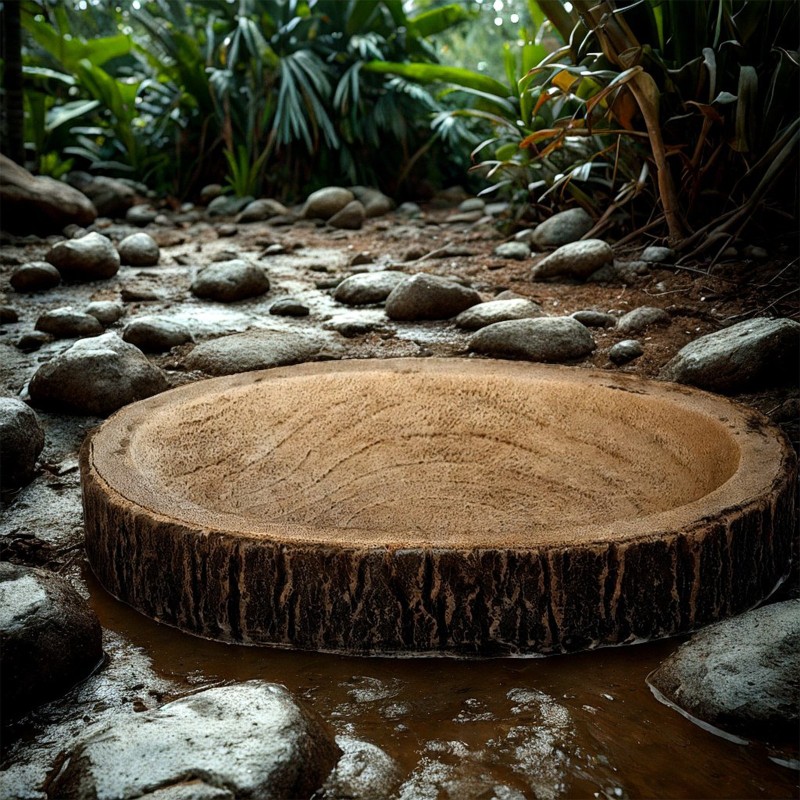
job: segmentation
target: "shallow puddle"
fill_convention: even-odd
[[[791,797],[797,794],[798,773],[769,759],[797,757],[786,749],[772,749],[760,744],[738,745],[699,728],[654,698],[644,679],[679,643],[671,640],[558,657],[494,660],[348,658],[341,656],[226,645],[197,638],[153,622],[110,597],[90,575],[86,575],[93,605],[110,636],[105,643],[112,662],[105,669],[113,674],[115,659],[128,669],[137,662],[130,649],[150,664],[132,688],[99,675],[89,680],[104,683],[102,702],[126,702],[133,711],[149,706],[160,693],[182,693],[226,682],[259,679],[283,683],[332,723],[337,733],[352,735],[378,745],[399,762],[405,779],[396,796],[405,800],[495,798],[503,799],[596,797],[723,798]]]

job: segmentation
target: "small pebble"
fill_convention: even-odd
[[[609,351],[609,359],[616,364],[619,365],[629,362],[641,356],[644,351],[642,344],[638,340],[632,339],[628,339],[619,342],[612,346]]]
[[[272,304],[269,310],[270,314],[279,316],[302,317],[308,316],[310,312],[309,308],[299,301],[292,298],[281,298]]]

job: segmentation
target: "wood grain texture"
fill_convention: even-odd
[[[763,599],[789,570],[794,528],[795,457],[782,435],[758,415],[727,400],[683,387],[594,371],[507,362],[458,359],[400,359],[309,364],[202,381],[129,406],[101,425],[84,446],[81,459],[88,556],[96,575],[111,593],[157,620],[207,637],[238,642],[356,653],[433,652],[488,655],[562,652],[670,635],[746,610]]]

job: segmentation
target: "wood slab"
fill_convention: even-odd
[[[88,557],[107,591],[155,619],[205,637],[236,642],[354,653],[447,653],[489,655],[561,652],[672,635],[750,608],[765,598],[789,570],[794,528],[795,456],[782,434],[758,414],[726,399],[677,385],[598,371],[503,361],[434,358],[324,362],[240,374],[187,385],[128,406],[103,423],[84,444],[81,462]]]

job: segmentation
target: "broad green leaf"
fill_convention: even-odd
[[[47,114],[46,131],[49,133],[55,130],[61,126],[85,115],[96,109],[101,105],[99,100],[77,100],[54,108]]]
[[[394,74],[425,83],[440,82],[458,85],[495,95],[499,97],[508,97],[513,94],[506,86],[489,76],[466,69],[435,64],[407,63],[401,63],[382,61],[374,61],[364,64],[364,70],[384,74]]]
[[[409,27],[414,35],[425,38],[445,31],[462,22],[472,18],[476,15],[467,11],[462,5],[451,4],[426,11],[408,20]]]
[[[76,83],[74,77],[68,74],[47,68],[28,66],[23,66],[23,75],[34,79],[51,80],[55,80],[73,87]],[[35,80],[36,84],[42,82],[41,80]]]
[[[347,21],[345,31],[350,37],[366,28],[374,16],[377,9],[379,0],[349,0],[346,16]]]

